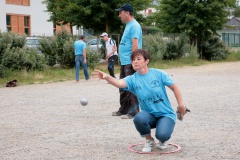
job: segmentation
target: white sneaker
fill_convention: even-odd
[[[146,141],[145,144],[144,149],[143,147],[142,152],[151,152],[152,148],[155,146],[155,142],[153,138],[151,139]]]
[[[159,149],[163,150],[167,148],[168,146],[167,142],[166,140],[163,144],[160,140],[159,143],[156,147]]]

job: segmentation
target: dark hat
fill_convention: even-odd
[[[133,8],[131,4],[127,3],[128,4],[125,4],[119,8],[115,9],[115,11],[119,11],[123,10],[126,11],[133,12]]]

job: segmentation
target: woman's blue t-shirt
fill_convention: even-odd
[[[165,72],[158,69],[156,69],[150,68],[147,74],[142,75],[137,72],[130,76],[125,77],[124,79],[127,85],[126,91],[127,90],[133,93],[137,96],[138,100],[139,101],[141,110],[147,111],[148,112],[152,114],[156,117],[166,116],[172,119],[176,122],[176,116],[175,112],[172,107],[167,95],[165,86],[170,86],[174,84],[174,83],[170,76]]]

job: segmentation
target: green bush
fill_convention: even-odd
[[[39,50],[44,54],[46,62],[47,65],[52,66],[56,64],[56,52],[54,52],[55,47],[56,49],[56,45],[55,41],[52,40],[52,38],[43,37],[43,38],[39,40],[40,46],[39,45]]]
[[[178,59],[183,57],[185,53],[189,52],[189,40],[188,35],[187,37],[185,33],[181,34],[180,34],[178,38],[175,39],[177,40],[171,39],[166,44],[166,48],[164,52],[163,59],[168,60],[173,60]]]
[[[0,65],[0,78],[4,78],[6,75],[6,69],[1,63]]]
[[[44,38],[40,40],[40,45],[39,49],[45,56],[46,61],[47,65],[52,66],[56,64],[57,63],[61,65],[63,67],[73,67],[75,63],[74,60],[74,51],[73,46],[74,42],[76,39],[77,38],[73,36],[66,30],[61,31],[63,32],[58,32],[57,34],[52,37],[48,38],[44,37]]]
[[[208,60],[222,60],[227,58],[229,52],[227,47],[225,43],[221,41],[219,37],[215,37],[211,36],[208,40],[204,41],[200,46],[202,53],[202,58]]]
[[[0,64],[2,60],[2,57],[4,53],[7,48],[23,48],[25,46],[26,42],[26,36],[24,35],[20,35],[16,33],[12,32],[1,32],[0,30]]]
[[[144,27],[144,34],[154,34],[152,35],[157,34],[161,34],[161,29],[156,27],[150,26],[146,26],[148,27]]]
[[[66,30],[61,31],[63,32],[58,32],[53,38],[56,44],[55,52],[57,62],[62,66],[72,66],[71,61],[68,61],[73,57],[74,51],[73,49],[71,51],[70,47],[73,48],[74,40],[73,39],[71,34]],[[70,53],[68,52],[64,52],[64,44],[66,48],[66,51],[70,51]],[[71,42],[69,44],[68,40],[69,42],[71,38]]]
[[[151,57],[151,61],[155,61],[160,60],[162,59],[165,48],[165,43],[160,34],[155,34],[157,35],[144,35],[143,38],[143,47],[142,47],[143,49],[148,51],[150,53]]]
[[[87,63],[88,67],[92,69],[93,71],[97,65],[98,65],[102,55],[97,52],[93,51],[88,48],[87,48],[86,52],[87,54]]]
[[[20,70],[24,69],[29,70],[41,70],[44,68],[45,64],[44,57],[37,52],[37,51],[33,49],[23,48],[7,48],[4,54],[3,53],[2,66],[4,67],[13,70]]]
[[[166,43],[166,49],[164,53],[163,58],[165,60],[173,60],[179,58],[178,51],[178,46],[176,41],[172,39],[170,41]]]
[[[74,67],[75,65],[75,57],[73,45],[74,45],[74,40],[75,39],[71,38],[69,40],[64,42],[63,47],[63,54],[62,56],[58,56],[57,61],[60,62],[61,65],[63,66],[70,67]]]
[[[189,46],[189,53],[188,51],[189,55],[187,55],[187,58],[193,60],[195,60],[199,58],[198,50],[196,45],[194,45],[196,46],[193,45]]]

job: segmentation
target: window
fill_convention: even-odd
[[[17,5],[30,6],[30,0],[6,0],[6,4],[12,4]]]
[[[10,31],[15,32],[21,34],[25,34],[29,36],[30,34],[30,16],[24,15],[6,15],[6,20],[7,30]]]

